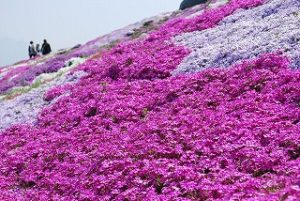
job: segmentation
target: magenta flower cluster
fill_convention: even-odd
[[[58,55],[48,60],[44,63],[36,66],[26,66],[18,67],[9,71],[6,76],[1,79],[0,80],[0,94],[4,93],[13,88],[14,87],[22,86],[26,86],[32,83],[33,80],[38,76],[44,73],[48,73],[57,72],[57,71],[65,66],[65,62],[71,58],[70,56],[66,55]]]
[[[249,8],[264,3],[260,0],[232,0],[226,5],[216,9],[205,11],[204,14],[192,19],[175,19],[168,22],[145,39],[122,43],[111,50],[104,53],[99,60],[89,60],[77,68],[89,73],[76,84],[57,87],[47,92],[43,98],[48,102],[60,96],[54,103],[42,111],[35,126],[21,125],[11,127],[0,135],[0,200],[115,200],[119,201],[160,200],[174,200],[178,201],[197,200],[249,200],[273,201],[278,200],[299,200],[300,194],[300,135],[300,71],[289,69],[289,60],[282,55],[268,54],[254,60],[246,61],[226,69],[209,69],[195,74],[174,76],[170,74],[189,52],[183,47],[179,47],[170,42],[170,38],[181,33],[214,27],[221,20],[240,8]]]
[[[1,199],[58,200],[229,200],[233,198],[247,200],[276,200],[283,197],[300,197],[299,161],[300,157],[299,139],[300,123],[300,71],[289,70],[287,59],[274,55],[267,55],[255,61],[249,61],[237,66],[224,70],[216,69],[207,70],[191,76],[180,76],[153,80],[138,80],[130,82],[116,81],[109,79],[105,82],[98,83],[85,79],[72,89],[72,93],[59,99],[56,103],[42,112],[35,128],[20,126],[11,128],[0,136],[1,143],[0,148],[1,163],[0,174]]]
[[[82,65],[78,70],[84,70],[97,77],[96,79],[102,79],[109,76],[113,80],[126,78],[127,80],[140,79],[149,79],[160,78],[162,79],[170,76],[170,72],[175,69],[182,60],[189,52],[188,50],[181,46],[176,46],[168,39],[181,33],[207,29],[217,25],[218,22],[235,11],[242,8],[246,9],[252,7],[257,6],[263,3],[263,0],[233,0],[221,7],[216,9],[207,10],[201,15],[191,19],[177,18],[171,20],[161,26],[159,30],[153,32],[144,40],[133,41],[121,43],[121,44],[104,54],[100,61],[95,61]]]
[[[90,50],[80,51],[75,50],[72,52],[68,53],[68,52],[60,55],[56,55],[53,57],[47,60],[43,63],[38,65],[27,65],[19,67],[16,68],[11,70],[7,73],[5,77],[1,78],[0,79],[0,94],[4,93],[8,91],[14,87],[30,85],[35,78],[40,75],[46,73],[51,73],[56,72],[60,69],[64,67],[65,67],[67,61],[72,58],[77,57],[86,57],[91,55],[95,53],[95,51],[94,50]]]
[[[0,78],[0,94],[5,91],[15,86],[24,86],[28,84],[26,80],[22,78],[24,76],[21,76],[31,68],[28,66],[19,66],[21,67],[17,67],[10,70],[4,76]]]

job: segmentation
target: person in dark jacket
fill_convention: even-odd
[[[199,4],[203,4],[209,1],[207,0],[183,0],[183,1],[180,6],[180,10],[183,10],[194,6]]]
[[[48,43],[46,39],[44,39],[44,43],[42,45],[41,51],[43,55],[47,55],[48,54],[52,51],[51,48],[50,44]]]
[[[30,41],[30,44],[28,48],[29,57],[30,59],[35,57],[36,55],[37,57],[37,54],[33,41]]]

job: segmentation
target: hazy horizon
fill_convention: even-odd
[[[136,0],[119,1],[115,0],[29,0],[25,1],[17,0],[0,0],[0,27],[1,31],[0,36],[0,66],[11,64],[28,57],[27,49],[30,40],[41,44],[44,38],[48,40],[54,50],[73,46],[77,44],[82,44],[100,36],[138,21],[161,13],[178,9],[181,0],[164,0],[164,2],[157,0],[150,0],[143,2]]]

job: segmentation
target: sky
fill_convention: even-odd
[[[28,57],[28,45],[31,40],[41,44],[44,38],[51,44],[53,50],[57,50],[63,48],[71,47],[77,44],[83,44],[95,38],[143,19],[164,12],[172,11],[178,9],[181,0],[0,0],[0,66],[7,65]]]

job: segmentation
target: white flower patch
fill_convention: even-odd
[[[39,81],[44,82],[48,80],[51,80],[60,75],[62,75],[68,72],[72,69],[80,64],[84,63],[86,60],[85,58],[75,57],[77,58],[72,58],[69,60],[65,62],[65,67],[64,67],[60,69],[56,72],[52,73],[44,73],[40,75],[33,80],[33,84],[34,83]]]
[[[86,72],[78,71],[73,74],[55,78],[53,81],[44,84],[37,88],[31,90],[27,93],[21,95],[11,100],[0,100],[0,132],[9,127],[15,124],[35,124],[36,120],[38,114],[43,108],[49,104],[49,103],[43,100],[44,93],[53,87],[69,83],[70,84],[76,83],[82,76],[86,75]]]
[[[288,0],[283,2],[280,0],[272,0],[266,4],[250,10],[242,10],[224,19],[217,27],[207,30],[188,33],[175,37],[174,41],[179,45],[183,45],[192,51],[190,55],[186,57],[173,74],[188,73],[193,73],[206,68],[215,67],[227,67],[235,63],[245,59],[253,58],[261,54],[266,53],[280,51],[291,58],[293,67],[300,67],[300,22],[299,17],[300,1],[296,0]]]
[[[209,8],[213,8],[211,9],[217,8],[226,4],[226,2],[227,4],[229,0],[221,0],[217,1],[213,3],[209,4]]]

